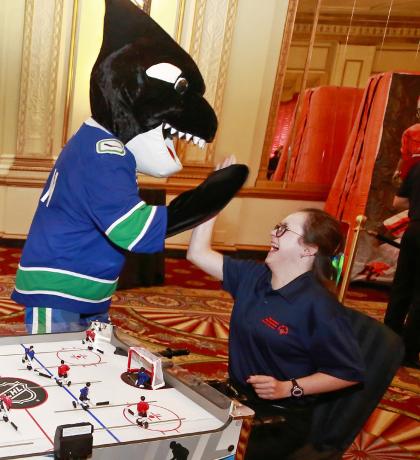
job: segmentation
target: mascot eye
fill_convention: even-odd
[[[179,78],[178,78],[174,85],[174,89],[180,94],[182,95],[183,94],[187,91],[189,85],[187,80],[185,78],[181,77]]]
[[[169,63],[158,63],[146,69],[146,73],[149,77],[170,83],[175,84],[179,78],[182,72],[179,68]]]

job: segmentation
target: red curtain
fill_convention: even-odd
[[[382,128],[391,80],[392,72],[373,76],[369,80],[363,96],[353,129],[347,143],[344,154],[325,204],[325,210],[340,219],[352,225],[357,215],[364,214],[371,182],[374,167],[382,135]]]
[[[305,91],[299,118],[297,122],[295,141],[290,153],[290,166],[285,179],[289,182],[299,182],[315,184],[331,184],[334,179],[348,140],[363,94],[363,90],[356,88],[334,87],[320,87],[309,89]],[[291,138],[290,134],[274,176],[274,180],[283,180],[287,163],[287,159]]]
[[[326,201],[324,209],[341,221],[347,222],[351,228],[354,224],[357,216],[366,214],[366,207],[371,184],[374,167],[382,136],[382,129],[392,76],[392,72],[373,76],[369,80],[363,96],[353,129],[347,143],[343,157]],[[349,232],[346,242],[345,253],[345,261],[349,260],[349,254],[355,232]]]
[[[343,158],[325,204],[325,210],[336,216],[340,220],[353,225],[358,214],[367,216],[367,229],[380,231],[385,220],[394,214],[392,203],[396,190],[392,182],[393,174],[401,157],[401,139],[407,128],[417,123],[416,115],[418,94],[420,94],[420,73],[406,72],[389,72],[371,77],[368,82],[354,127],[346,147]],[[366,234],[361,234],[363,241],[358,247],[356,264],[363,265],[370,253],[372,242],[367,241]],[[350,232],[346,247],[347,254],[352,242],[352,234]]]
[[[282,148],[287,140],[293,118],[296,105],[298,98],[298,94],[295,94],[290,101],[284,102],[281,103],[277,115],[276,126],[271,153],[273,153],[276,149],[280,147]]]

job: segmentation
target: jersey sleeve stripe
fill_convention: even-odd
[[[113,229],[128,218],[139,209],[145,206],[147,206],[145,202],[142,201],[138,203],[135,206],[122,216],[119,218],[109,226],[105,232],[105,233],[108,237],[113,230]]]
[[[128,249],[131,250],[143,237],[146,232],[150,226],[150,225],[153,220],[157,210],[158,209],[154,206],[152,209],[150,214],[142,230],[135,240],[129,245]]]
[[[130,250],[139,242],[146,232],[150,225],[156,212],[156,206],[145,205],[131,213],[125,219],[120,221],[108,234],[109,239],[115,244],[125,249]]]

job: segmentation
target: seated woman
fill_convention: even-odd
[[[268,416],[284,422],[279,424],[254,424],[249,441],[246,459],[285,459],[305,442],[310,430],[312,407],[317,394],[349,387],[363,381],[364,365],[359,348],[341,305],[327,288],[334,273],[330,258],[341,250],[343,241],[339,223],[325,212],[317,209],[305,209],[288,216],[271,231],[271,247],[264,264],[253,261],[235,260],[211,249],[211,238],[215,217],[194,229],[188,251],[187,258],[207,273],[223,281],[223,288],[233,296],[234,302],[230,325],[229,346],[229,371],[230,383],[239,395],[247,399],[246,404],[256,411],[256,419]]]

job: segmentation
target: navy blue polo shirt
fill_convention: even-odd
[[[364,365],[360,350],[342,306],[317,280],[312,272],[306,272],[282,288],[274,291],[271,286],[271,272],[265,264],[252,261],[236,260],[225,255],[223,266],[223,288],[231,294],[235,300],[230,323],[229,344],[229,375],[236,382],[245,386],[249,375],[268,375],[280,380],[296,379],[318,372],[325,373],[341,379],[353,381],[363,381]]]

